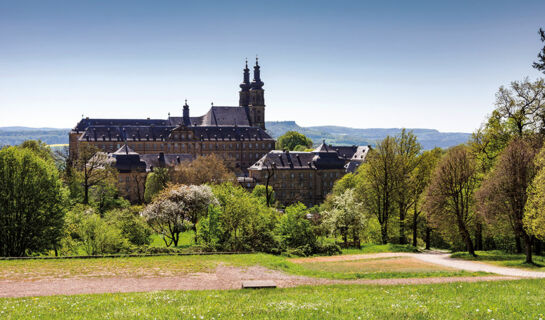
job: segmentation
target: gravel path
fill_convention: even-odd
[[[292,259],[291,261],[296,263],[301,262],[323,262],[346,261],[368,259],[388,258],[397,257],[410,257],[418,259],[422,261],[465,271],[476,272],[486,272],[506,276],[515,277],[538,278],[545,278],[545,272],[534,271],[515,268],[504,267],[492,265],[480,262],[457,259],[450,258],[450,254],[440,253],[403,253],[384,253],[331,256]]]
[[[450,258],[450,254],[432,254],[423,253],[419,254],[410,254],[414,257],[423,261],[432,263],[457,269],[474,272],[487,272],[507,276],[516,277],[539,278],[545,278],[545,272],[534,271],[515,268],[504,267],[492,265],[480,262],[470,261]]]

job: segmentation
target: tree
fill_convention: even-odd
[[[84,205],[89,203],[89,190],[94,186],[110,178],[115,174],[115,170],[110,166],[107,160],[107,154],[100,152],[98,148],[88,143],[84,143],[79,146],[78,158],[76,162],[77,173],[77,180],[81,182],[83,189],[84,196],[83,201]]]
[[[277,139],[277,148],[281,150],[285,150],[294,151],[298,146],[302,146],[304,148],[311,148],[313,144],[312,140],[300,133],[296,131],[288,131]]]
[[[526,214],[524,216],[523,220],[525,231],[541,240],[545,240],[545,148],[544,146],[536,157],[534,163],[537,173],[534,179],[527,190],[528,196],[525,209]]]
[[[532,82],[527,78],[522,81],[513,81],[509,88],[501,87],[496,95],[496,111],[500,121],[506,124],[509,129],[513,132],[513,135],[521,136],[528,131],[545,133],[545,83],[543,79],[539,79],[534,82]]]
[[[0,256],[24,256],[31,252],[40,251],[56,246],[61,237],[64,217],[65,193],[57,170],[52,162],[43,159],[30,150],[13,147],[0,148]]]
[[[536,172],[534,162],[535,156],[539,150],[541,143],[540,139],[528,138],[517,138],[513,139],[501,154],[499,160],[489,176],[484,180],[480,189],[477,193],[478,209],[489,221],[493,221],[503,219],[508,220],[516,236],[521,237],[524,241],[526,250],[526,263],[532,263],[532,241],[531,237],[524,229],[523,221],[525,214],[525,208],[528,197],[527,189],[533,178]]]
[[[360,234],[363,230],[367,221],[363,208],[363,204],[357,200],[353,189],[348,189],[340,195],[333,196],[331,209],[324,212],[324,223],[329,227],[331,231],[339,231],[343,239],[344,246],[348,248],[348,236],[351,235],[353,240],[354,246],[360,247]]]
[[[152,231],[149,226],[139,212],[141,208],[138,206],[133,206],[135,207],[120,209],[115,209],[107,212],[105,216],[106,221],[120,230],[122,236],[128,240],[131,244],[139,246],[151,244],[151,237]]]
[[[367,157],[367,162],[360,166],[358,170],[358,174],[360,178],[357,189],[357,194],[362,200],[364,206],[369,213],[375,215],[380,223],[382,243],[384,244],[388,243],[388,229],[390,218],[393,208],[395,198],[395,179],[397,176],[398,164],[397,166],[398,157],[396,157],[396,143],[394,138],[388,136],[377,144],[376,148],[370,151]]]
[[[175,184],[198,185],[207,183],[220,184],[224,182],[236,182],[236,178],[233,172],[226,167],[223,161],[214,154],[211,154],[206,156],[200,156],[192,161],[179,164],[171,172],[170,181]]]
[[[462,239],[466,246],[467,251],[471,254],[475,255],[474,247],[470,234],[469,229],[474,217],[474,213],[472,209],[474,201],[474,191],[477,185],[475,162],[472,158],[467,147],[463,145],[459,145],[448,150],[446,155],[442,158],[434,172],[425,199],[425,209],[429,222],[443,232],[448,233],[452,231],[452,226],[457,226],[458,234]]]
[[[47,161],[54,161],[54,155],[53,153],[47,144],[39,140],[27,140],[25,141],[19,145],[19,147],[24,149],[28,149],[32,151],[38,156],[43,159]]]
[[[267,187],[264,185],[256,185],[252,191],[252,195],[260,199],[263,199],[266,205],[269,207],[274,204],[276,200],[275,195],[275,193],[271,185]]]
[[[307,255],[312,254],[315,248],[316,242],[316,236],[313,232],[311,222],[306,217],[308,210],[305,205],[299,202],[285,208],[285,212],[280,218],[275,230],[275,233],[280,237],[282,246],[286,248],[305,248]]]
[[[97,214],[91,214],[83,217],[81,224],[79,227],[79,234],[83,248],[87,255],[97,255],[111,253],[117,253],[128,249],[128,241],[121,235],[121,230],[112,225],[109,224]]]
[[[412,216],[413,220],[412,222],[413,246],[417,248],[418,226],[419,218],[422,212],[421,205],[424,197],[424,193],[431,179],[432,173],[442,155],[442,150],[439,148],[434,148],[433,150],[425,151],[419,157],[418,165],[412,173],[410,179],[411,188],[410,186],[413,210]],[[429,242],[426,243],[429,250]],[[432,230],[426,230],[426,232],[430,232]],[[429,240],[429,234],[427,238]]]
[[[117,181],[117,172],[113,171],[110,175],[106,176],[103,180],[99,181],[95,184],[89,189],[89,204],[96,208],[100,216],[103,217],[104,213],[115,208],[127,207],[130,205],[129,201],[123,198],[118,196]]]
[[[210,187],[205,185],[195,186],[197,185],[174,185],[162,191],[143,211],[142,214],[155,232],[161,234],[167,246],[171,245],[178,246],[179,238],[181,233],[191,228],[196,229],[196,225],[200,217],[204,215],[209,205],[217,203]]]
[[[169,181],[169,174],[168,169],[164,168],[154,168],[152,172],[147,175],[145,184],[144,199],[147,204],[152,201],[153,197],[165,188],[166,188]]]
[[[421,145],[417,142],[417,138],[414,134],[403,129],[399,136],[395,139],[396,147],[396,155],[397,159],[396,163],[397,167],[396,177],[394,178],[395,188],[394,196],[399,212],[399,244],[407,244],[405,232],[405,222],[409,208],[413,205],[415,200],[414,193],[415,182],[411,178],[421,159],[419,155],[422,149]]]
[[[533,65],[534,68],[545,73],[545,45],[540,52],[538,54],[538,61],[534,62]],[[545,42],[545,31],[541,27],[538,32],[539,35],[542,42]]]
[[[250,250],[269,252],[272,248],[276,248],[273,231],[276,224],[277,216],[277,210],[267,207],[262,200],[248,192],[239,185],[228,183],[224,184],[212,186],[213,191],[220,204],[221,212],[219,218],[220,224],[220,228],[223,232],[219,242],[221,247],[225,250],[237,251]]]

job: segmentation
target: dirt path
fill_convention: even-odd
[[[545,272],[534,271],[515,268],[504,267],[492,265],[480,262],[457,259],[450,258],[450,254],[440,253],[404,253],[384,253],[331,256],[292,259],[291,261],[296,263],[305,262],[324,262],[347,261],[367,259],[392,258],[395,257],[410,257],[418,259],[422,261],[456,269],[474,272],[486,272],[506,276],[514,277],[537,278],[545,278]]]
[[[514,277],[489,276],[485,277],[445,277],[425,278],[379,279],[338,280],[308,277],[292,275],[258,266],[246,268],[218,266],[215,273],[198,273],[172,277],[127,277],[79,278],[53,279],[30,281],[19,280],[15,281],[0,281],[0,297],[13,297],[84,294],[101,293],[134,292],[142,292],[162,290],[188,290],[227,289],[240,289],[243,280],[273,280],[280,288],[308,285],[353,284],[382,285],[398,285],[421,284],[509,280],[518,279]]]
[[[259,266],[245,268],[241,267],[218,266],[214,272],[206,273],[194,273],[176,276],[144,277],[133,276],[119,277],[71,278],[52,278],[36,280],[0,280],[0,297],[13,297],[57,295],[127,292],[142,292],[162,290],[177,290],[240,289],[243,280],[273,280],[280,288],[304,285],[352,284],[385,285],[435,284],[440,283],[510,280],[524,278],[545,278],[545,272],[538,272],[490,265],[483,263],[463,260],[451,259],[448,254],[414,253],[379,253],[370,254],[348,255],[291,259],[292,262],[323,262],[346,261],[400,257],[412,257],[422,261],[452,268],[474,272],[479,271],[494,273],[498,275],[474,277],[442,277],[420,278],[375,279],[340,280],[307,277],[287,274],[280,271],[272,270]]]

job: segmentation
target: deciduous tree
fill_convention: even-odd
[[[177,247],[179,241],[179,237],[181,233],[191,228],[195,228],[199,218],[204,215],[209,205],[217,203],[210,187],[205,185],[195,186],[197,185],[174,185],[162,191],[143,211],[142,214],[146,219],[154,231],[162,235],[166,245],[169,246],[172,244]]]
[[[173,184],[199,185],[207,183],[218,184],[225,182],[235,182],[236,178],[233,172],[228,169],[223,161],[215,155],[211,154],[206,156],[200,156],[189,162],[184,162],[177,166],[172,170],[170,179]]]
[[[489,221],[493,222],[496,220],[507,220],[511,226],[516,236],[521,237],[524,242],[526,250],[526,262],[532,263],[532,241],[531,237],[525,230],[523,224],[523,220],[525,216],[525,208],[528,197],[527,189],[533,179],[536,172],[534,163],[534,159],[541,145],[541,139],[527,137],[513,139],[501,154],[496,165],[488,177],[484,180],[480,189],[477,193],[478,209]]]
[[[0,150],[0,256],[23,256],[29,253],[51,248],[58,243],[62,235],[65,200],[65,193],[57,170],[51,160],[47,161],[40,157],[33,151],[26,148],[8,147]]]
[[[348,248],[348,237],[352,236],[354,246],[360,247],[360,235],[365,227],[367,221],[367,217],[363,208],[363,204],[356,199],[354,189],[347,189],[345,192],[339,195],[333,196],[332,201],[331,209],[323,212],[324,218],[323,222],[328,226],[332,232],[339,231],[343,239],[344,246]]]
[[[474,218],[473,203],[474,205],[474,192],[477,185],[475,162],[466,146],[462,145],[451,148],[448,150],[446,155],[442,158],[434,172],[428,189],[426,194],[425,205],[425,209],[428,219],[436,228],[445,233],[452,232],[453,225],[457,227],[458,233],[465,244],[467,250],[470,254],[475,255],[473,242],[471,238],[469,230]]]
[[[277,139],[277,148],[281,150],[285,150],[294,151],[298,146],[302,146],[304,150],[304,148],[308,148],[312,147],[313,143],[311,139],[300,133],[296,131],[288,131]]]
[[[394,208],[396,180],[398,167],[397,163],[395,138],[388,136],[379,143],[376,148],[370,151],[367,157],[367,162],[360,166],[357,173],[360,177],[357,189],[357,194],[362,200],[364,206],[369,213],[375,215],[380,223],[382,243],[388,243],[388,227],[392,212]]]

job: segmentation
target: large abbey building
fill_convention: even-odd
[[[267,184],[273,187],[280,203],[286,205],[299,201],[309,205],[319,204],[332,189],[333,183],[347,172],[352,172],[365,160],[369,146],[358,147],[334,146],[323,144],[311,152],[297,152],[273,151],[276,142],[265,130],[265,107],[263,83],[260,73],[260,67],[257,60],[253,69],[253,79],[250,83],[250,71],[247,64],[243,70],[243,80],[240,85],[239,98],[239,106],[212,106],[205,115],[194,117],[190,116],[190,107],[185,101],[182,116],[163,119],[105,119],[83,118],[70,132],[69,141],[70,157],[77,158],[81,145],[88,144],[96,146],[119,173],[119,189],[130,201],[142,202],[146,175],[156,167],[172,167],[200,156],[214,154],[224,160],[225,164],[237,174],[239,183],[250,190],[257,184]]]
[[[263,83],[260,73],[260,67],[257,60],[253,69],[253,79],[250,83],[250,71],[247,64],[243,71],[243,80],[240,85],[239,98],[239,106],[212,106],[208,112],[204,115],[196,117],[190,116],[190,109],[187,100],[183,107],[182,116],[173,117],[169,115],[167,119],[106,119],[84,118],[71,130],[69,138],[70,155],[76,159],[78,155],[79,146],[83,144],[92,144],[104,152],[113,154],[126,144],[135,153],[142,155],[149,154],[161,155],[170,158],[184,159],[193,158],[202,155],[215,154],[224,160],[227,165],[240,175],[249,167],[274,147],[275,141],[265,130],[265,105]]]

